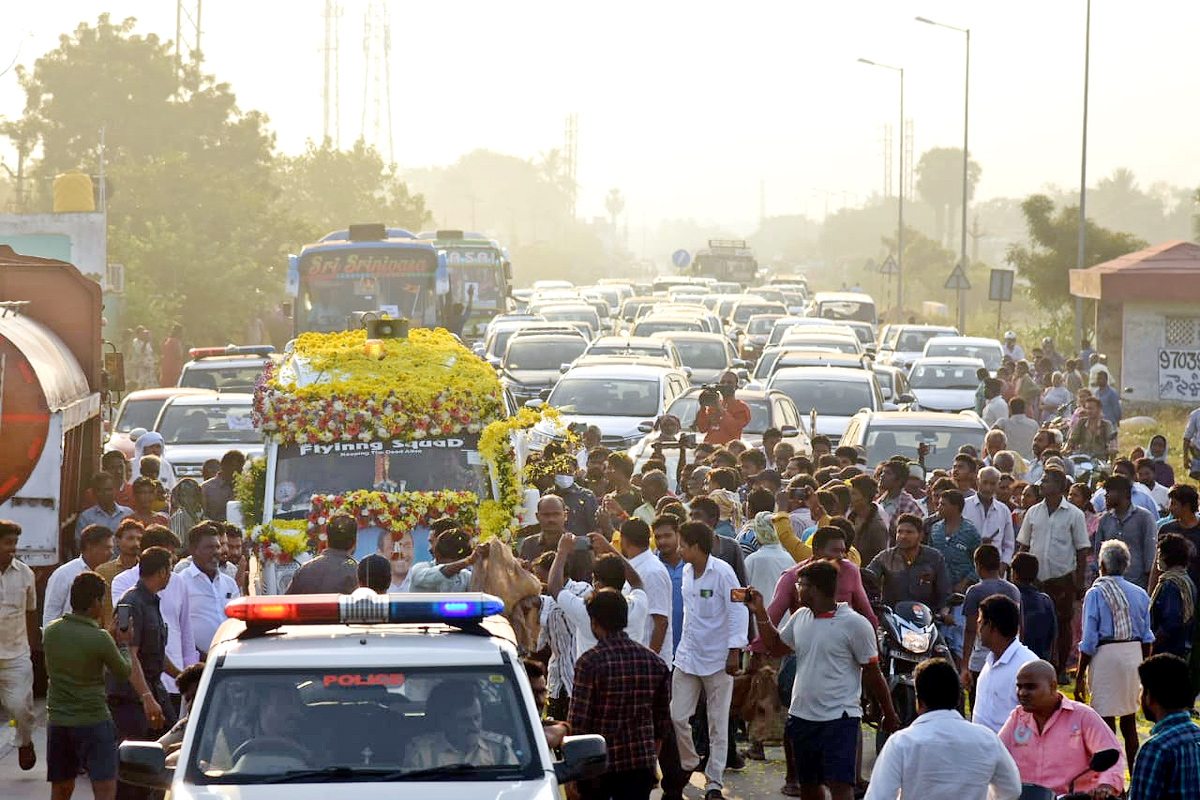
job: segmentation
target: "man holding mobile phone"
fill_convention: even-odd
[[[154,738],[175,722],[174,713],[161,680],[162,672],[174,677],[180,672],[166,656],[167,629],[160,610],[158,593],[165,589],[171,578],[171,553],[164,547],[150,547],[140,555],[138,583],[123,596],[116,607],[114,617],[116,630],[121,633],[130,632],[131,673],[128,680],[119,681],[113,676],[107,683],[108,702],[121,739],[144,740]]]

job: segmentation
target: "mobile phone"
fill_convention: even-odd
[[[747,598],[747,588],[732,588],[730,591],[730,602],[745,603]]]
[[[119,604],[116,609],[116,620],[118,629],[122,631],[129,630],[132,620],[132,607],[127,604]]]
[[[586,552],[592,550],[592,542],[585,536],[576,537],[575,544],[575,552]]]

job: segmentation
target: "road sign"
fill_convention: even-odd
[[[971,289],[971,285],[966,275],[962,262],[960,261],[951,272],[944,285],[944,288],[949,290],[964,291]]]
[[[1009,302],[1012,300],[1015,271],[1007,269],[992,269],[990,273],[989,290],[989,300],[999,302]]]
[[[899,273],[899,267],[892,255],[889,255],[885,261],[880,266],[880,273],[884,275],[895,275]]]
[[[691,256],[688,250],[680,249],[673,253],[671,259],[674,265],[680,269],[686,268],[691,263]]]
[[[864,267],[865,271],[870,272],[876,272],[879,268],[873,259],[868,258]]]

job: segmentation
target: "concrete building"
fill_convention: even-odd
[[[1071,295],[1096,300],[1096,350],[1107,355],[1115,389],[1133,389],[1122,397],[1137,402],[1200,405],[1200,244],[1174,240],[1069,274]]]

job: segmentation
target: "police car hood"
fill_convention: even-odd
[[[423,800],[460,800],[468,796],[474,800],[561,800],[550,777],[546,775],[536,780],[523,781],[517,780],[471,782],[452,780],[433,782],[332,782],[305,784],[294,783],[251,785],[172,786],[171,794],[172,800],[328,800],[332,797],[351,797],[355,800],[395,800],[399,797],[417,797]]]

